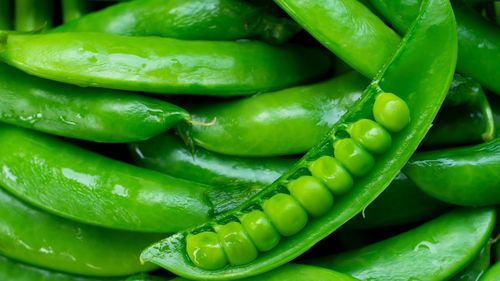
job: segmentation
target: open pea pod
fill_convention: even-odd
[[[421,12],[396,53],[387,63],[351,110],[342,117],[320,143],[303,157],[287,172],[257,195],[235,210],[222,214],[209,222],[173,235],[146,249],[141,256],[142,260],[155,263],[183,277],[201,280],[220,280],[242,278],[266,272],[293,259],[330,234],[362,210],[387,187],[415,150],[424,136],[443,101],[452,79],[456,60],[456,28],[453,13],[449,2],[445,0],[424,1]],[[368,137],[368,131],[374,132],[375,137]],[[333,194],[337,197],[333,205]]]
[[[324,257],[310,261],[311,264],[339,271],[353,276],[362,280],[385,281],[427,280],[432,281],[448,280],[470,264],[479,254],[482,248],[487,244],[495,223],[496,213],[493,208],[475,208],[455,210],[409,231],[363,248],[329,257]]]

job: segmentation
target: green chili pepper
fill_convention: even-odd
[[[457,274],[471,262],[476,257],[487,242],[492,232],[496,215],[494,209],[484,209],[460,209],[441,216],[421,226],[396,236],[360,249],[329,257],[325,257],[310,261],[311,264],[339,271],[353,276],[361,280],[389,280],[393,281],[404,280],[447,280]]]
[[[14,14],[13,8],[13,4],[12,0],[2,0],[4,1],[0,1],[0,30],[11,30],[13,26],[13,12]]]
[[[470,147],[455,148],[446,150],[426,152],[413,156],[403,170],[414,183],[423,191],[429,195],[445,202],[461,205],[470,206],[480,206],[485,205],[500,204],[500,179],[497,175],[500,168],[500,139],[496,139],[490,142]]]
[[[15,0],[15,30],[20,31],[31,31],[45,29],[52,27],[53,15],[53,0],[46,0],[42,1],[36,0]]]
[[[1,219],[0,236],[1,243],[0,250],[2,255],[37,266],[70,273],[94,276],[121,276],[154,269],[152,264],[141,264],[139,260],[140,250],[160,237],[158,234],[142,234],[120,231],[110,230],[78,223],[44,213],[27,205],[0,189],[0,215]]]
[[[36,206],[53,213],[82,222],[113,228],[140,231],[170,233],[207,221],[213,213],[213,204],[208,198],[209,186],[175,178],[110,159],[74,146],[50,136],[23,129],[1,125],[0,130],[0,184],[14,194]]]
[[[134,37],[120,36],[101,33],[59,33],[32,35],[23,35],[0,32],[0,60],[39,77],[82,86],[89,86],[156,93],[183,94],[195,94],[228,96],[252,93],[277,89],[309,81],[323,76],[329,69],[331,60],[328,53],[316,48],[296,46],[277,47],[258,42],[226,42],[192,41],[154,37]]]
[[[82,17],[83,16],[88,12],[89,12],[90,7],[90,3],[86,0],[62,0],[62,4],[63,20],[65,23],[68,22],[75,20]]]
[[[275,43],[282,43],[288,40],[300,30],[300,26],[291,20],[284,17],[277,16],[273,11],[273,7],[268,4],[256,4],[244,1],[228,0],[137,0],[126,3],[120,3],[90,14],[70,23],[57,27],[53,32],[103,32],[120,35],[133,36],[155,36],[197,40],[233,40],[245,38],[258,38]]]
[[[460,1],[452,1],[455,15],[457,19],[459,43],[459,51],[457,65],[457,71],[474,78],[487,88],[493,90],[495,93],[500,94],[500,82],[497,78],[500,71],[500,43],[499,28],[488,22],[473,10]],[[390,1],[384,0],[370,0],[386,18],[399,32],[404,33],[408,28],[418,12],[421,0]]]
[[[497,262],[497,263],[488,269],[485,273],[479,280],[480,281],[493,281],[498,280],[498,279],[500,276],[500,262]]]
[[[456,40],[455,25],[451,6],[447,0],[431,0],[423,5],[420,15],[392,59],[387,63],[351,110],[347,113],[333,126],[332,130],[319,145],[310,151],[289,170],[276,181],[240,207],[232,211],[221,215],[206,224],[180,232],[146,249],[141,256],[142,260],[156,263],[183,277],[207,280],[238,278],[256,275],[270,270],[291,260],[334,231],[363,209],[380,194],[402,167],[421,141],[444,99],[452,79],[456,57]],[[319,217],[313,217],[286,189],[291,181],[308,174],[308,167],[320,157],[334,154],[333,144],[338,140],[348,138],[347,126],[361,119],[372,119],[374,106],[378,98],[383,98],[382,104],[393,102],[398,104],[395,115],[401,117],[402,122],[407,122],[405,115],[407,111],[401,106],[400,99],[407,103],[411,116],[409,124],[400,131],[391,133],[392,145],[384,154],[376,155],[375,165],[365,176],[354,178],[354,184],[347,193],[336,197],[332,208]],[[254,210],[263,210],[282,236],[279,243],[271,250],[259,253],[256,259],[248,263],[240,265],[228,264],[232,261],[224,261],[223,255],[212,255],[216,249],[228,241],[224,237],[199,243],[201,235],[213,236],[217,227],[231,223],[238,223],[242,216]],[[388,92],[397,95],[392,99],[386,100],[381,94]],[[231,250],[235,252],[244,247],[236,242]],[[400,128],[391,124],[391,130]],[[422,52],[432,48],[433,52]],[[411,70],[412,76],[407,74]]]
[[[351,72],[339,77],[315,84],[286,89],[276,92],[258,95],[243,99],[199,106],[189,109],[197,123],[209,123],[213,121],[213,125],[181,124],[179,130],[180,134],[190,141],[209,150],[230,155],[255,156],[266,156],[301,153],[313,147],[329,129],[360,97],[363,89],[370,82],[358,74]]]
[[[50,81],[31,76],[0,62],[0,121],[61,136],[70,137],[99,142],[123,142],[143,140],[164,132],[178,122],[191,119],[185,110],[171,104],[158,100],[125,92],[92,88],[84,88]]]

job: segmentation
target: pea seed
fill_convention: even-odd
[[[288,188],[291,194],[306,210],[311,216],[319,216],[325,213],[332,207],[333,203],[333,197],[325,185],[318,179],[312,176],[302,176],[297,179],[289,183]]]
[[[378,154],[382,153],[386,151],[390,148],[392,141],[390,134],[380,125],[376,122],[372,120],[366,119],[362,119],[357,121],[349,126],[348,131],[352,138],[357,142],[361,144],[364,148],[370,152]]]
[[[270,250],[276,246],[279,242],[281,238],[279,233],[273,225],[270,220],[268,216],[263,212],[259,210],[255,210],[245,215],[241,220],[242,225],[248,234],[259,251],[263,251],[262,252]]]
[[[264,202],[263,206],[262,206],[265,213],[270,219],[273,224],[283,236],[290,236],[300,231],[306,224],[308,220],[308,216],[306,212],[296,199],[294,199],[291,195],[279,193]]]
[[[227,223],[229,224],[214,227],[221,242],[227,257],[231,265],[240,265],[248,263],[256,259],[258,254],[257,250],[250,238],[245,231],[240,223],[236,222]]]
[[[399,132],[409,124],[410,120],[410,112],[407,103],[399,97],[391,93],[381,93],[376,97],[375,102],[373,108],[373,113],[375,120],[387,129],[392,132]]]
[[[346,138],[338,141],[334,144],[334,155],[354,176],[359,177],[364,175],[370,171],[374,165],[374,160],[373,156],[363,149],[361,145],[360,145],[350,138]]]
[[[344,194],[349,191],[353,184],[353,180],[352,177],[346,169],[342,165],[338,160],[330,156],[322,156],[314,161],[310,166],[309,170],[313,176],[323,181],[330,190],[334,195],[340,195]]]
[[[213,232],[204,232],[194,235],[188,235],[186,239],[186,250],[192,262],[197,266],[204,269],[213,270],[223,268],[228,262],[222,246],[220,242],[217,234]]]

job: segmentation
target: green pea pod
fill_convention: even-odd
[[[456,57],[456,28],[451,6],[447,0],[432,0],[424,3],[419,17],[394,56],[379,73],[350,111],[341,118],[318,146],[312,149],[287,172],[257,195],[235,210],[222,214],[210,222],[175,234],[146,249],[141,256],[142,260],[155,263],[185,278],[201,280],[221,280],[247,277],[263,273],[286,263],[299,255],[330,234],[362,210],[382,192],[410,157],[424,136],[445,97],[453,75]]]
[[[497,175],[500,165],[500,139],[496,139],[490,142],[470,147],[452,148],[452,149],[420,153],[412,158],[404,168],[403,171],[420,189],[429,195],[442,201],[454,204],[468,206],[478,206],[500,204],[500,179]]]
[[[164,134],[143,142],[130,144],[131,153],[135,160],[135,163],[143,167],[154,170],[176,177],[215,186],[220,185],[257,185],[262,186],[270,184],[291,167],[296,159],[292,158],[268,158],[264,159],[258,158],[240,158],[216,154],[202,149],[197,149],[193,152],[185,146],[183,142],[176,136],[169,134]]]
[[[13,26],[13,2],[10,0],[3,0],[5,1],[0,1],[0,30],[11,30]]]
[[[250,97],[243,99],[199,106],[190,109],[195,123],[191,124],[181,124],[179,133],[203,148],[220,153],[241,156],[271,156],[301,153],[311,148],[320,141],[322,137],[359,98],[369,81],[357,73],[351,72],[339,77],[315,84],[297,87]],[[212,126],[198,125],[196,123],[208,123],[214,119]]]
[[[139,257],[141,249],[158,238],[159,234],[141,234],[129,232],[111,230],[82,224],[44,213],[27,205],[0,189],[0,215],[1,219],[0,236],[0,253],[11,258],[37,266],[69,273],[93,276],[122,276],[150,270],[156,267],[151,264],[140,264]]]
[[[103,277],[87,277],[74,275],[60,272],[52,271],[20,263],[2,256],[0,256],[0,280],[21,281],[123,281],[123,278]]]
[[[53,137],[28,130],[2,125],[0,129],[0,165],[2,169],[0,176],[0,184],[15,195],[40,208],[61,216],[86,223],[118,229],[151,232],[171,233],[208,220],[213,213],[213,205],[208,199],[207,193],[212,187],[175,178],[110,159],[74,146]]]
[[[32,76],[4,64],[0,63],[0,117],[0,121],[27,128],[62,136],[100,142],[127,142],[147,139],[166,131],[175,124],[181,121],[190,119],[189,114],[184,110],[176,106],[156,99],[119,91],[90,88],[84,88],[50,81]]]
[[[487,270],[483,276],[478,280],[480,281],[495,281],[499,279],[500,277],[500,262],[498,262],[495,264]]]
[[[46,29],[52,26],[53,18],[53,8],[54,4],[53,0],[46,0],[42,1],[36,0],[15,0],[15,30],[20,31],[33,31],[37,30]]]
[[[292,264],[290,263],[268,272],[252,277],[241,279],[238,280],[245,281],[279,281],[283,280],[292,281],[308,281],[312,280],[333,281],[354,281],[359,280],[350,276],[337,272],[318,267],[306,265],[296,264]],[[173,281],[187,281],[189,280],[180,277],[172,280]]]
[[[490,241],[486,243],[486,244],[472,263],[471,263],[465,268],[450,280],[453,281],[477,281],[483,275],[490,265],[490,261],[491,245]]]
[[[0,60],[16,67],[30,74],[44,78],[77,85],[166,94],[195,94],[225,96],[239,95],[272,90],[295,85],[319,78],[329,70],[331,62],[329,54],[321,49],[289,45],[285,47],[278,47],[255,41],[226,42],[194,41],[155,37],[133,37],[112,35],[103,33],[60,33],[23,35],[0,32]]]
[[[361,280],[389,280],[393,281],[404,280],[448,280],[468,265],[479,253],[481,249],[487,242],[491,234],[495,222],[496,212],[492,209],[461,209],[448,213],[414,229],[388,239],[363,248],[329,257],[325,257],[310,261],[311,264],[339,271],[353,276]]]
[[[277,16],[270,5],[256,4],[244,1],[225,0],[137,0],[126,3],[117,4],[85,16],[77,20],[55,28],[52,32],[101,32],[129,36],[156,36],[192,40],[235,40],[245,38],[259,38],[272,43],[282,43],[288,40],[300,30],[300,26],[291,20],[284,17]]]
[[[459,43],[459,51],[457,65],[457,71],[474,78],[487,88],[500,95],[500,82],[497,78],[498,73],[500,73],[500,36],[498,36],[500,29],[496,26],[488,22],[473,10],[460,1],[452,1],[455,15],[457,19]],[[395,28],[402,33],[406,31],[418,12],[421,0],[400,0],[396,1],[388,0],[370,0],[372,4],[376,7]]]
[[[65,23],[68,22],[75,20],[82,17],[83,16],[88,12],[89,12],[90,6],[88,1],[86,0],[62,0],[62,4],[63,20]]]

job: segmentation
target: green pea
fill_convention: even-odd
[[[334,195],[340,195],[344,194],[349,191],[353,184],[353,180],[352,177],[346,169],[342,165],[338,160],[330,156],[322,156],[314,161],[309,167],[309,170],[313,176],[323,181],[330,190]]]
[[[241,220],[242,225],[248,234],[259,251],[263,251],[262,252],[270,250],[278,244],[280,240],[280,234],[273,225],[270,220],[268,216],[263,212],[259,210],[255,210],[245,215]]]
[[[245,231],[240,223],[236,222],[230,222],[230,223],[220,226],[213,227],[216,231],[221,242],[227,257],[231,265],[240,265],[248,263],[256,259],[258,254],[258,252],[255,246]]]
[[[280,193],[278,193],[263,203],[263,210],[270,219],[273,224],[283,236],[290,236],[300,231],[306,224],[308,220],[308,216],[306,212],[296,199],[294,199],[291,195]]]
[[[399,97],[391,93],[381,93],[376,97],[375,102],[373,108],[373,113],[375,120],[387,129],[392,132],[398,132],[408,125],[410,121],[410,112],[407,103]]]
[[[227,258],[222,247],[217,234],[213,232],[203,232],[195,235],[189,234],[186,239],[186,248],[188,255],[193,263],[197,266],[204,269],[211,270],[219,269],[224,267],[228,263]]]
[[[361,144],[364,148],[370,152],[379,154],[385,152],[390,148],[392,141],[390,134],[381,125],[374,121],[369,119],[360,119],[354,123],[349,126],[348,131],[351,137],[357,142]]]
[[[336,141],[334,145],[334,155],[354,176],[359,177],[364,175],[371,170],[374,164],[374,160],[373,156],[369,153],[360,145],[350,138],[347,138]]]
[[[333,205],[333,196],[324,184],[318,178],[311,176],[302,176],[297,179],[292,181],[288,184],[288,188],[291,194],[304,208],[311,216],[319,216],[323,214],[329,210]]]

